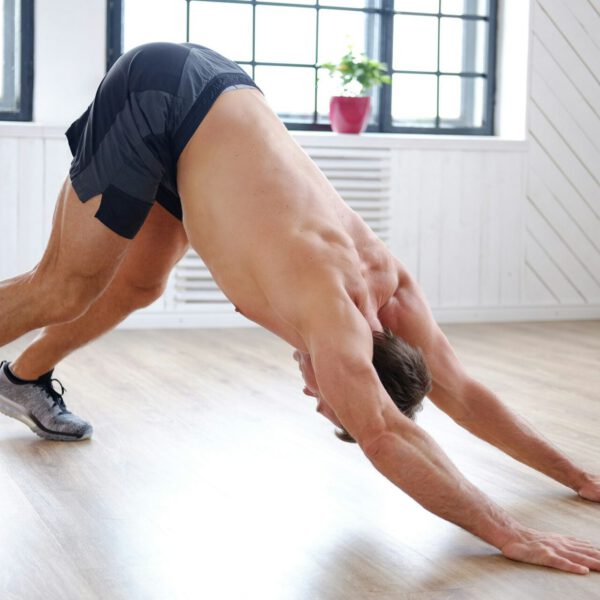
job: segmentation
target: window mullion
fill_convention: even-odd
[[[381,60],[388,65],[390,73],[393,71],[393,36],[394,14],[394,0],[382,0],[381,25],[381,31],[380,38],[381,42],[380,51]],[[379,130],[383,132],[390,132],[392,127],[391,110],[391,103],[392,85],[380,85],[379,110]]]
[[[435,128],[439,130],[440,124],[440,68],[441,50],[440,46],[441,42],[441,0],[438,0],[437,30],[437,45],[436,90],[436,109]]]

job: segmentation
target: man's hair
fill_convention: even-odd
[[[413,347],[401,338],[393,334],[388,328],[381,332],[373,332],[374,345],[373,358],[373,364],[384,387],[394,403],[403,414],[412,420],[416,418],[416,413],[422,410],[422,402],[424,398],[431,389],[432,381],[430,373],[420,349]],[[355,441],[346,430],[336,430],[337,437],[345,441],[351,442]]]

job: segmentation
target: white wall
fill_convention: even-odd
[[[106,0],[35,0],[35,42],[34,121],[46,124],[57,124],[62,126],[71,122],[85,109],[92,99],[94,92],[105,72],[106,58]]]
[[[598,14],[588,0],[533,0],[530,20],[529,3],[519,0],[505,0],[500,19],[508,35],[501,34],[499,129],[519,141],[494,138],[469,138],[369,135],[358,137],[300,133],[294,135],[305,146],[323,145],[388,148],[392,167],[392,249],[412,269],[424,288],[438,318],[445,321],[568,318],[600,318],[600,190],[597,173],[600,132],[600,70]],[[0,124],[0,279],[32,267],[44,246],[55,196],[68,167],[69,153],[62,132],[90,101],[105,69],[105,0],[37,0],[35,117],[38,124]],[[233,324],[241,322],[222,307],[180,310],[167,297],[128,322],[145,326]],[[531,44],[532,59],[526,55]]]

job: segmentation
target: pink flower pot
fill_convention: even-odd
[[[332,130],[337,133],[347,133],[358,134],[365,131],[370,114],[370,96],[351,97],[345,96],[333,96],[330,101],[330,109],[329,113]]]

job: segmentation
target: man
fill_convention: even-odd
[[[207,49],[193,45],[150,44],[123,55],[101,84],[93,104],[67,133],[75,158],[59,199],[48,249],[34,271],[0,284],[0,346],[37,327],[47,326],[37,341],[14,363],[3,365],[2,404],[5,411],[51,431],[65,419],[61,394],[52,389],[50,368],[69,351],[109,329],[133,309],[158,297],[168,272],[186,248],[186,237],[207,264],[219,286],[241,312],[294,346],[308,392],[319,400],[318,410],[354,439],[377,469],[427,509],[459,525],[500,549],[509,558],[579,573],[600,569],[600,549],[585,541],[523,527],[464,478],[436,444],[410,417],[432,381],[429,397],[459,423],[516,458],[558,480],[589,500],[600,501],[600,477],[583,472],[499,402],[491,392],[468,377],[433,319],[417,284],[357,215],[352,212],[274,114],[253,82],[239,67]],[[51,414],[47,426],[33,412],[33,394],[18,398],[19,385],[44,391]],[[184,232],[164,209],[183,219]]]

